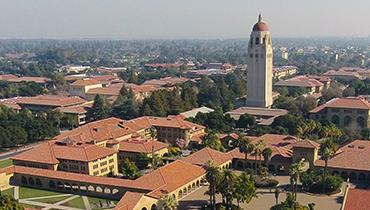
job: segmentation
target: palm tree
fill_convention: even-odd
[[[266,142],[262,139],[258,141],[255,145],[254,150],[256,157],[255,156],[256,160],[256,166],[255,164],[256,176],[257,174],[257,155],[259,158],[259,168],[261,165],[261,161],[262,153],[266,146]]]
[[[317,125],[316,126],[316,121],[312,120],[310,120],[309,122],[310,132],[311,136],[312,134],[312,132],[316,129]]]
[[[204,146],[216,150],[220,150],[222,149],[222,145],[220,141],[219,134],[214,131],[209,131],[211,132],[208,132],[203,143]]]
[[[304,163],[304,159],[302,159],[297,163],[292,164],[290,169],[289,172],[292,181],[293,179],[293,184],[292,186],[293,196],[295,199],[296,202],[297,198],[297,190],[298,182],[300,175],[303,171],[303,167],[305,162]],[[294,186],[295,184],[295,188]]]
[[[262,152],[262,154],[264,158],[265,162],[268,162],[269,161],[271,157],[273,152],[271,148],[270,147],[266,147]]]
[[[248,153],[250,153],[254,150],[254,146],[251,142],[250,139],[243,135],[240,135],[238,139],[238,144],[239,150],[240,152],[245,154],[245,160],[244,167],[246,167],[247,163],[247,157]]]
[[[278,200],[280,192],[281,191],[277,188],[276,187],[274,194],[275,194],[276,204],[277,206],[278,204]]]
[[[213,162],[207,162],[207,169],[205,177],[206,179],[209,184],[209,192],[208,190],[210,197],[210,203],[211,207],[213,204],[213,209],[215,210],[216,208],[216,196],[217,186],[219,183],[221,175],[221,171],[219,167],[215,166],[214,166]]]
[[[230,169],[223,169],[222,172],[219,185],[218,187],[218,191],[222,194],[223,198],[226,198],[226,202],[227,204],[231,204],[232,202],[232,190],[238,178]]]
[[[325,163],[324,174],[324,180],[326,180],[328,174],[327,173],[328,162],[331,157],[332,156],[337,152],[338,148],[338,144],[334,143],[330,138],[327,138],[320,144],[320,148],[319,148],[322,153],[322,155],[324,159]]]
[[[56,120],[58,129],[60,129],[60,121],[61,119],[64,115],[64,113],[60,111],[60,109],[58,108],[56,109],[51,112],[52,116],[53,119]]]
[[[177,208],[178,203],[177,202],[175,198],[174,197],[167,194],[162,197],[161,198],[158,202],[158,207],[159,205],[160,209],[165,210],[176,210]]]

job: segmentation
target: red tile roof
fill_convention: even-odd
[[[0,75],[0,80],[8,81],[10,79],[17,79],[18,77],[14,75],[10,74],[3,74],[5,75]]]
[[[22,153],[12,158],[14,160],[26,161],[43,163],[54,164],[59,163],[59,159],[63,159],[81,161],[87,162],[111,155],[116,153],[116,151],[112,149],[98,146],[94,144],[85,144],[79,145],[75,144],[66,146],[67,145],[61,145],[53,141],[49,141],[49,142]]]
[[[100,82],[94,79],[81,79],[79,80],[78,80],[70,84],[72,86],[87,86],[92,85],[101,84]]]
[[[299,141],[293,144],[293,147],[310,148],[319,148],[320,144],[310,140],[304,139],[306,140]]]
[[[265,135],[252,139],[252,143],[254,144],[258,141],[262,139],[266,142],[267,147],[271,148],[273,152],[271,159],[272,162],[286,162],[291,163],[291,159],[293,155],[293,151],[292,149],[294,144],[300,141],[302,141],[302,139],[294,137],[294,136],[283,135],[273,134],[265,134]],[[234,158],[242,159],[246,158],[244,154],[239,152],[239,148],[235,148],[235,149],[229,152]],[[247,159],[253,160],[255,159],[255,155],[255,153],[248,154]],[[263,155],[261,159],[262,160],[264,160]]]
[[[169,145],[165,143],[159,141],[155,141],[140,139],[129,139],[127,140],[126,140],[119,142],[119,151],[126,152],[145,153],[151,153],[153,147],[153,151],[157,151],[164,148],[168,147]]]
[[[344,210],[368,210],[370,207],[370,190],[356,189],[349,189],[348,192],[347,199],[346,197],[345,203]]]
[[[79,97],[65,97],[46,95],[38,95],[40,96],[30,97],[20,97],[15,99],[16,102],[21,105],[24,104],[36,105],[53,106],[62,107],[66,106],[79,105],[86,102],[87,101]]]
[[[316,113],[322,110],[327,107],[332,108],[338,108],[357,109],[361,109],[370,110],[370,103],[363,99],[364,98],[354,97],[349,97],[347,98],[335,98],[320,106],[310,111],[310,113]]]
[[[370,171],[370,142],[363,140],[357,140],[350,143],[340,148],[336,154],[328,161],[328,167],[332,168],[349,169],[355,170]],[[324,160],[318,160],[315,162],[315,166],[324,167]]]
[[[225,153],[215,150],[209,148],[205,148],[201,150],[192,154],[189,156],[184,158],[183,161],[197,165],[201,166],[205,166],[208,160],[212,160],[215,165],[218,166],[219,166],[227,162],[232,160],[233,156],[229,153]]]
[[[176,160],[178,161],[173,162],[150,173],[134,181],[139,186],[154,189],[148,195],[153,197],[158,198],[173,191],[186,184],[204,175],[206,171],[203,167],[197,166],[186,162],[181,160]]]
[[[119,202],[117,204],[114,209],[115,210],[130,210],[134,209],[134,208],[140,200],[144,195],[144,193],[140,193],[128,191],[129,192],[126,192]]]
[[[161,127],[173,127],[183,129],[191,129],[190,132],[195,132],[201,130],[206,128],[204,126],[189,122],[180,117],[175,117],[171,118],[171,117],[166,118],[162,117],[153,117],[149,116],[147,118],[151,125]]]

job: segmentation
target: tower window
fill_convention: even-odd
[[[256,45],[260,44],[259,43],[259,37],[256,37]]]
[[[259,56],[259,54],[255,54],[255,58],[258,58]]]
[[[253,58],[253,54],[250,54],[250,58]]]
[[[264,54],[260,54],[260,58],[264,59],[262,58],[264,58]]]

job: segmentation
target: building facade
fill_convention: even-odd
[[[259,21],[254,25],[253,30],[250,36],[250,39],[248,47],[248,55],[247,62],[248,66],[247,73],[247,94],[246,105],[252,107],[269,107],[273,104],[272,93],[272,76],[273,52],[273,48],[271,40],[271,36],[267,26],[263,21],[261,13],[259,16]]]

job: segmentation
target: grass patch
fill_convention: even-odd
[[[33,188],[19,187],[19,197],[20,199],[36,197],[50,196],[55,195],[60,195],[64,193],[60,193],[46,190],[35,189]]]
[[[22,206],[25,207],[36,209],[38,207],[33,205],[27,204],[25,204],[21,203]]]
[[[66,199],[72,196],[69,196],[65,195],[67,196],[55,197],[40,199],[35,199],[34,201],[45,203],[54,204],[58,202]]]
[[[86,208],[84,204],[83,200],[81,196],[80,196],[76,198],[60,205],[70,207],[76,208],[86,209],[84,208]]]
[[[14,196],[14,187],[7,189],[3,191],[1,191],[1,194],[4,195],[9,195]]]
[[[8,159],[0,161],[0,168],[4,168],[10,166],[14,165],[13,164],[12,160],[11,159]]]

